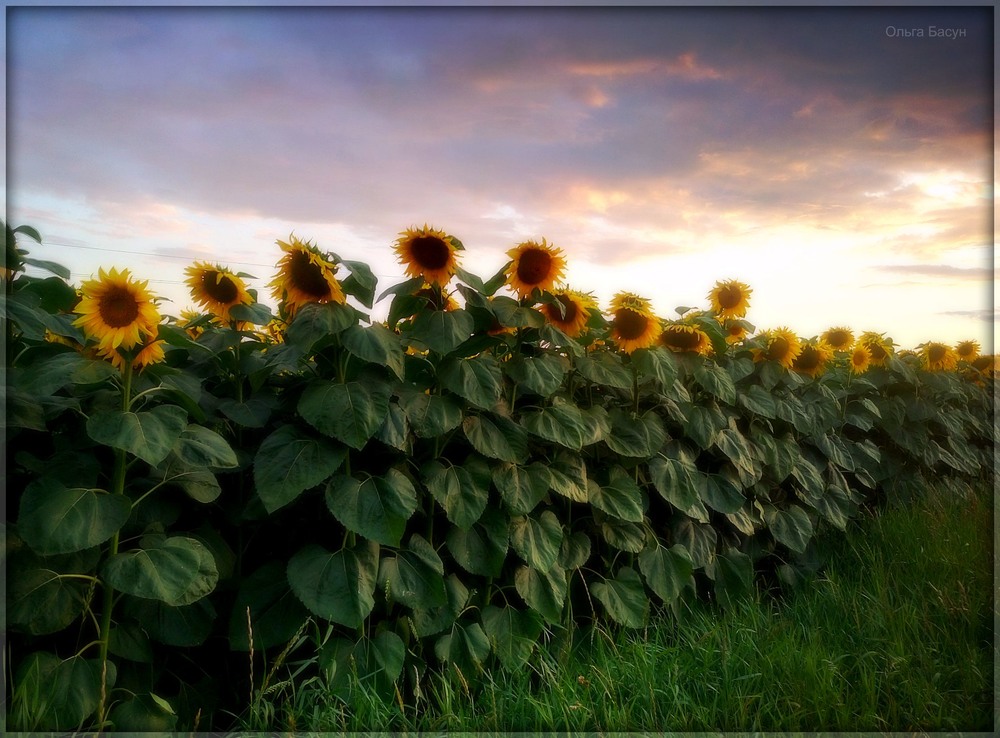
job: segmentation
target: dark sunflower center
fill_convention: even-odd
[[[866,345],[869,349],[873,361],[880,361],[887,358],[888,354],[882,345],[878,343],[873,342]]]
[[[290,281],[298,290],[314,298],[322,299],[330,297],[330,288],[324,277],[323,269],[318,265],[310,261],[309,256],[301,251],[292,254],[289,266]]]
[[[129,290],[119,287],[111,287],[99,300],[99,310],[101,317],[105,324],[113,328],[120,328],[130,325],[137,317],[139,313],[139,306],[135,297]]]
[[[972,366],[979,371],[983,371],[991,366],[991,358],[988,356],[981,356],[976,359],[972,362]]]
[[[863,349],[857,349],[852,356],[852,361],[854,365],[859,366],[863,364],[868,360],[868,356],[866,354]]]
[[[238,289],[235,283],[229,277],[213,271],[214,272],[205,272],[202,277],[202,287],[205,293],[215,301],[219,303],[226,304],[234,302],[238,296]]]
[[[550,254],[543,249],[528,249],[519,256],[517,267],[517,277],[526,284],[538,284],[546,280],[551,272],[552,259]]]
[[[739,287],[731,285],[726,285],[721,288],[718,294],[719,305],[724,309],[731,309],[740,305],[743,295]]]
[[[811,346],[805,346],[795,362],[795,367],[802,370],[813,370],[818,368],[821,364],[821,353]]]
[[[418,236],[411,241],[410,249],[414,262],[424,269],[429,270],[443,269],[449,262],[451,251],[448,245],[443,239],[433,236]]]
[[[574,321],[578,313],[578,311],[576,303],[564,295],[558,295],[557,299],[563,307],[564,314],[561,320],[568,323]]]
[[[700,336],[696,333],[675,329],[668,329],[662,334],[662,340],[665,345],[684,350],[690,350],[695,349],[699,346],[700,340]]]
[[[642,336],[648,328],[649,320],[646,316],[628,309],[619,309],[615,314],[615,328],[620,338],[627,340],[634,340]]]
[[[968,344],[959,344],[957,351],[958,355],[964,358],[971,356],[976,352],[973,346]]]
[[[944,346],[940,345],[930,345],[928,352],[928,357],[931,362],[940,362],[945,358],[946,350]]]
[[[790,348],[789,343],[784,337],[776,337],[770,343],[767,354],[768,358],[777,361],[781,361],[788,355]]]

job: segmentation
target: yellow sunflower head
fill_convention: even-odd
[[[562,280],[566,264],[562,251],[548,244],[543,237],[540,243],[533,241],[525,241],[506,253],[512,260],[508,268],[506,284],[522,298],[528,297],[536,287],[542,291],[551,289]]]
[[[707,333],[696,326],[679,321],[668,321],[663,325],[659,340],[662,345],[675,352],[690,352],[708,356],[712,351],[711,340]]]
[[[551,293],[559,304],[546,303],[542,305],[540,309],[550,323],[561,330],[567,335],[575,338],[581,335],[588,322],[591,311],[598,311],[598,305],[591,294],[563,288],[555,290]]]
[[[768,360],[777,362],[786,369],[790,369],[802,350],[802,345],[800,340],[787,326],[762,332],[760,336],[763,342],[763,348],[754,349],[754,361],[761,361]]]
[[[814,378],[818,377],[825,372],[827,365],[833,357],[835,351],[821,340],[816,340],[803,343],[801,351],[792,364],[793,369]]]
[[[661,333],[660,322],[653,312],[650,301],[632,293],[620,292],[612,298],[611,309],[613,317],[611,324],[611,335],[623,351],[630,354],[636,349],[649,347],[655,344]]]
[[[708,295],[712,308],[719,320],[745,317],[749,306],[749,298],[753,290],[746,284],[736,280],[728,280],[726,281],[717,281],[715,286]]]
[[[849,367],[851,372],[855,374],[860,374],[865,372],[871,366],[871,351],[864,345],[858,344],[852,348],[849,360]]]
[[[74,321],[74,325],[81,327],[87,337],[97,342],[101,348],[130,348],[143,341],[145,336],[155,336],[161,318],[153,297],[147,290],[148,281],[133,281],[127,268],[119,272],[113,267],[108,273],[100,268],[98,278],[84,282],[81,288],[81,298],[74,310],[80,317]]]
[[[723,324],[726,342],[731,345],[745,340],[749,332],[749,325],[746,321],[738,319],[726,319]]]
[[[216,316],[221,321],[228,323],[230,319],[229,311],[234,305],[251,304],[253,301],[242,278],[223,267],[205,262],[196,262],[184,271],[188,276],[186,283],[190,289],[190,294],[195,301]]]
[[[893,343],[891,339],[884,336],[885,334],[869,331],[862,334],[858,340],[860,344],[868,348],[871,356],[871,366],[884,366],[893,352]]]
[[[421,228],[412,228],[400,233],[394,248],[400,263],[404,265],[406,275],[410,277],[422,277],[428,283],[444,286],[451,280],[457,266],[456,251],[461,249],[460,244],[451,236],[442,231],[430,228],[426,224]]]
[[[319,251],[315,245],[302,241],[291,234],[289,242],[277,241],[285,255],[277,262],[278,274],[269,284],[274,298],[283,304],[288,316],[292,317],[299,308],[308,303],[321,303],[334,302],[342,304],[346,302],[345,294],[335,276],[337,266]]]
[[[980,355],[980,346],[978,342],[974,340],[966,340],[958,343],[955,347],[955,352],[959,359],[972,363]]]
[[[852,331],[846,327],[839,326],[830,328],[821,335],[821,340],[832,349],[836,351],[850,351],[854,344],[854,336]]]
[[[131,356],[131,365],[133,369],[140,369],[146,366],[164,361],[165,357],[164,349],[165,341],[153,338],[141,346],[135,346],[125,352]],[[122,354],[122,348],[99,347],[98,356],[109,361],[114,366],[120,370],[124,369],[126,358]]]
[[[921,357],[923,368],[929,371],[952,371],[957,367],[958,361],[958,357],[955,351],[948,345],[938,342],[931,341],[922,345]]]

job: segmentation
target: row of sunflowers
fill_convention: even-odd
[[[491,668],[521,669],[566,633],[595,620],[630,629],[682,612],[685,601],[708,598],[727,608],[765,579],[794,587],[819,566],[814,539],[824,528],[845,529],[862,508],[919,497],[930,478],[960,495],[987,481],[992,469],[994,362],[972,341],[899,350],[882,334],[838,327],[804,340],[787,327],[757,332],[747,319],[752,289],[735,279],[716,283],[705,309],[679,308],[676,320],[662,320],[642,296],[621,291],[604,313],[591,295],[564,286],[566,255],[543,239],[516,245],[504,267],[486,280],[460,267],[461,240],[427,225],[402,232],[394,247],[407,279],[381,290],[371,269],[292,236],[285,240],[270,289],[277,311],[260,302],[246,275],[206,261],[190,265],[185,275],[196,309],[165,317],[147,282],[112,267],[74,288],[63,266],[32,258],[23,243],[41,238],[32,227],[7,228],[5,298],[8,522],[4,550],[7,573],[7,725],[14,730],[225,730],[279,681],[318,679],[349,708],[357,688],[381,691],[402,710],[419,710],[429,678],[449,679],[471,697]],[[374,321],[368,311],[388,300],[387,319]],[[53,276],[29,276],[28,265]]]

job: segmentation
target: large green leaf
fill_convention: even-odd
[[[495,415],[469,415],[462,422],[463,430],[470,443],[482,455],[502,461],[514,463],[525,459],[528,454],[528,438],[523,428],[507,418]]]
[[[639,566],[649,588],[667,604],[674,602],[686,587],[694,590],[693,565],[690,553],[686,547],[680,544],[676,544],[669,548],[660,545],[644,550],[638,557]]]
[[[404,376],[404,352],[397,334],[377,322],[369,326],[353,325],[346,329],[341,336],[341,341],[343,345],[350,353],[364,361],[387,367],[401,380]]]
[[[345,549],[332,553],[317,544],[308,544],[291,557],[287,567],[288,580],[295,595],[313,614],[351,628],[359,627],[374,607],[374,594],[377,584],[379,545],[373,541],[363,541],[352,549]]]
[[[730,608],[750,593],[753,586],[753,563],[748,555],[736,549],[732,549],[724,553],[717,555],[708,570],[714,581],[714,592],[717,600],[723,608]]]
[[[695,517],[702,518],[707,517],[701,501],[705,479],[695,464],[693,453],[683,444],[672,441],[658,454],[649,460],[649,469],[654,486],[661,496],[679,510]]]
[[[811,503],[819,499],[824,494],[826,486],[820,466],[812,461],[804,455],[800,455],[792,471],[792,475],[799,484],[796,490],[802,500]]]
[[[468,572],[482,576],[495,577],[500,576],[508,549],[509,533],[509,519],[504,513],[493,507],[488,507],[477,523],[467,530],[453,525],[449,530],[446,539],[447,548],[457,563]]]
[[[585,462],[581,455],[567,452],[560,452],[550,461],[547,469],[549,474],[551,489],[563,496],[575,502],[587,502],[589,498],[589,487]]]
[[[52,653],[41,651],[30,654],[19,666],[15,674],[10,723],[7,727],[16,732],[27,731],[69,731],[79,729],[98,708],[102,684],[100,660],[73,656],[64,660]]]
[[[420,638],[439,633],[451,627],[469,602],[470,591],[453,572],[444,579],[444,584],[447,596],[447,602],[439,607],[424,609],[417,608],[412,610],[409,616],[409,620],[412,624],[414,634]]]
[[[471,358],[449,357],[443,360],[438,368],[438,378],[442,386],[460,396],[476,407],[486,410],[492,409],[500,400],[502,385],[502,372],[495,358],[489,354],[481,354]]]
[[[632,353],[632,359],[635,366],[642,375],[656,378],[663,389],[669,389],[673,386],[677,373],[677,367],[675,359],[670,351],[661,347],[653,347],[651,348],[639,349]]]
[[[234,422],[245,427],[256,428],[264,427],[270,418],[273,411],[279,406],[279,401],[276,397],[269,395],[258,397],[250,397],[241,402],[232,398],[225,398],[219,401],[218,408],[221,413]]]
[[[229,639],[230,649],[236,651],[248,651],[251,630],[255,649],[265,649],[284,644],[292,637],[308,616],[308,611],[292,593],[287,579],[285,562],[270,561],[242,578],[233,606],[229,622]]]
[[[273,512],[294,500],[304,491],[321,483],[337,470],[346,456],[347,449],[339,444],[309,436],[292,425],[285,425],[272,432],[261,444],[254,460],[254,479],[258,494],[268,512]]]
[[[633,522],[623,521],[613,517],[602,516],[599,523],[599,528],[602,538],[613,548],[630,553],[638,553],[644,549],[646,538],[646,530],[643,524]]]
[[[518,568],[515,574],[515,588],[530,608],[539,613],[550,623],[560,623],[568,590],[568,583],[565,571],[557,566],[542,570],[524,566]]]
[[[87,432],[91,439],[99,443],[124,450],[155,466],[164,460],[187,425],[187,413],[177,405],[160,405],[147,412],[125,412],[118,410],[107,410],[96,413],[87,419]]]
[[[545,496],[549,489],[550,479],[549,471],[543,463],[535,461],[525,467],[514,463],[502,463],[494,466],[492,470],[493,483],[499,491],[510,512],[516,515],[530,513]]]
[[[686,407],[684,413],[686,417],[684,424],[684,430],[687,437],[694,441],[702,449],[708,449],[714,444],[720,427],[716,423],[716,417],[708,407],[699,405],[691,405]]]
[[[109,718],[116,732],[159,732],[163,733],[171,731],[176,727],[178,717],[172,706],[165,699],[151,693],[144,694],[132,694],[123,700],[116,702],[110,712]]]
[[[377,278],[368,265],[364,262],[349,260],[341,260],[340,264],[347,267],[351,272],[340,282],[345,293],[356,298],[365,306],[370,309],[374,303],[375,290],[377,285]]]
[[[530,566],[537,569],[545,570],[554,565],[558,557],[563,536],[563,528],[556,515],[551,510],[545,510],[539,515],[517,516],[510,521],[510,543],[519,556]]]
[[[671,526],[674,540],[687,549],[694,567],[701,568],[710,566],[715,557],[718,535],[714,527],[680,515]]]
[[[422,438],[436,438],[460,425],[463,419],[462,407],[451,397],[427,394],[417,391],[404,391],[399,394],[399,403],[416,435]]]
[[[347,529],[385,545],[399,546],[408,521],[418,506],[418,496],[409,478],[397,470],[390,468],[383,476],[377,477],[361,472],[361,478],[338,474],[331,478],[326,487],[326,501],[328,509]]]
[[[576,406],[564,400],[556,398],[551,406],[540,410],[524,412],[520,423],[531,433],[544,439],[574,450],[580,450],[588,436],[588,424],[584,422],[581,412]]]
[[[576,569],[583,566],[591,556],[591,540],[583,531],[576,531],[569,535],[564,535],[560,548],[560,552],[557,563],[560,568],[567,570]]]
[[[13,630],[38,635],[55,633],[67,627],[85,611],[93,594],[92,583],[88,578],[93,572],[97,561],[98,549],[66,555],[42,558],[33,554],[28,547],[12,554],[7,561],[7,623]]]
[[[450,522],[462,528],[468,528],[479,519],[488,502],[491,476],[489,466],[483,458],[472,455],[462,466],[456,466],[448,462],[430,461],[421,468],[421,477],[435,499],[444,509]]]
[[[448,633],[440,638],[435,645],[435,653],[441,661],[450,665],[457,673],[461,682],[466,686],[484,670],[484,664],[490,652],[490,642],[480,623],[470,623],[456,622]]]
[[[434,548],[420,535],[414,534],[409,540],[405,549],[396,551],[394,555],[384,557],[379,564],[378,581],[385,584],[392,600],[412,608],[425,610],[442,606],[447,603],[447,593],[444,580],[444,564]]]
[[[754,451],[744,436],[734,428],[723,428],[716,436],[715,443],[717,447],[732,463],[735,467],[753,475],[754,471]]]
[[[639,628],[645,624],[648,616],[649,602],[641,579],[636,571],[630,567],[622,567],[614,578],[590,583],[590,590],[596,600],[600,601],[610,617],[616,622],[631,628]]]
[[[518,389],[539,395],[546,398],[550,396],[560,387],[564,376],[569,368],[569,362],[563,357],[550,354],[543,354],[535,357],[517,356],[504,363],[503,367],[508,376],[518,385]]]
[[[764,507],[764,517],[775,540],[796,552],[803,553],[808,545],[813,535],[813,523],[808,513],[801,507],[797,505],[791,505],[783,509],[779,509],[769,505]]]
[[[637,418],[618,408],[612,408],[608,415],[611,423],[611,428],[605,440],[608,446],[619,455],[637,458],[646,458],[653,455],[663,444],[666,435],[662,423],[654,411],[648,411]]]
[[[351,447],[360,450],[379,429],[384,421],[388,412],[391,393],[389,385],[377,380],[368,379],[364,381],[354,381],[342,384],[337,382],[317,381],[310,384],[303,393],[298,403],[297,410],[302,417],[323,434],[333,437]]]
[[[482,614],[482,627],[488,637],[494,651],[503,666],[510,670],[520,669],[527,662],[544,627],[544,622],[535,611],[527,610],[520,610],[510,606],[498,607],[490,605],[484,608]]]
[[[813,445],[821,451],[831,463],[847,471],[854,471],[854,461],[846,440],[841,436],[832,433],[814,435],[811,439]]]
[[[624,521],[639,522],[643,520],[645,508],[645,502],[642,491],[633,479],[620,467],[616,466],[612,468],[608,484],[602,486],[592,480],[589,483],[589,498],[590,504],[612,516]]]
[[[304,353],[310,353],[316,345],[328,342],[334,336],[358,322],[358,314],[351,306],[330,302],[328,303],[309,303],[298,309],[285,334],[285,342],[298,348]]]
[[[738,475],[729,468],[720,473],[707,475],[702,493],[703,501],[712,509],[722,513],[734,513],[741,509],[745,501]]]
[[[126,616],[142,624],[143,629],[152,639],[169,646],[186,648],[200,645],[206,641],[211,633],[216,614],[211,598],[203,598],[189,605],[175,607],[159,601],[126,596],[124,610]]]
[[[632,389],[634,379],[633,372],[622,364],[618,355],[611,352],[603,351],[594,354],[578,358],[575,364],[576,370],[587,379],[596,384],[609,386],[619,389],[628,390]]]
[[[141,548],[114,555],[105,562],[102,571],[103,579],[116,590],[138,597],[157,600],[172,606],[188,605],[202,598],[214,590],[219,577],[214,556],[204,545],[195,539],[178,535],[169,537],[157,534],[144,537]]]
[[[386,417],[375,437],[384,444],[408,454],[412,451],[412,437],[410,433],[409,423],[401,407],[396,403],[390,402]]]
[[[730,374],[721,366],[712,362],[706,361],[695,367],[693,374],[695,381],[709,394],[730,405],[735,404],[737,396],[735,385]]]
[[[51,477],[43,477],[32,482],[26,487],[20,502],[17,531],[35,552],[45,555],[75,552],[98,545],[111,538],[127,521],[131,511],[131,501],[123,495],[112,495],[102,490],[77,488],[69,489]]]
[[[190,467],[209,469],[225,469],[237,466],[238,461],[235,453],[227,441],[219,434],[202,426],[191,424],[186,427],[176,441],[172,450],[183,463]]]
[[[760,385],[755,384],[740,392],[737,398],[737,403],[743,408],[751,413],[765,418],[772,419],[776,416],[776,408],[774,400],[771,394]]]
[[[340,638],[330,644],[333,648],[324,648],[320,662],[329,675],[328,687],[332,693],[345,700],[349,699],[355,684],[382,694],[391,694],[393,685],[401,676],[406,654],[406,645],[395,632],[383,631],[372,637],[365,637],[354,643]]]
[[[447,354],[454,350],[469,338],[475,327],[474,319],[468,311],[462,309],[449,311],[427,311],[419,313],[414,319],[407,336],[431,350],[441,354]]]

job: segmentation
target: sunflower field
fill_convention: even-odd
[[[297,678],[317,678],[346,701],[359,683],[384,690],[405,710],[428,673],[437,673],[471,694],[491,667],[520,668],[556,633],[596,620],[636,629],[694,597],[730,606],[760,581],[793,582],[818,565],[812,540],[823,527],[844,529],[862,507],[916,498],[930,478],[960,493],[992,475],[994,363],[972,340],[953,346],[932,342],[904,351],[882,334],[838,327],[806,340],[785,326],[759,331],[747,318],[752,289],[738,280],[718,281],[703,308],[680,307],[672,320],[655,315],[647,298],[621,291],[604,312],[592,296],[564,286],[565,254],[545,241],[518,244],[504,268],[486,280],[461,268],[461,241],[428,225],[403,231],[394,248],[408,279],[380,290],[371,269],[291,236],[282,249],[270,288],[277,314],[246,286],[247,275],[201,261],[186,269],[195,310],[164,317],[146,282],[112,267],[75,288],[65,267],[28,256],[36,229],[7,226],[4,310],[6,391],[6,726],[12,730],[225,730],[273,681],[292,647],[307,636],[315,652]],[[377,302],[389,310],[383,322],[369,316]]]

